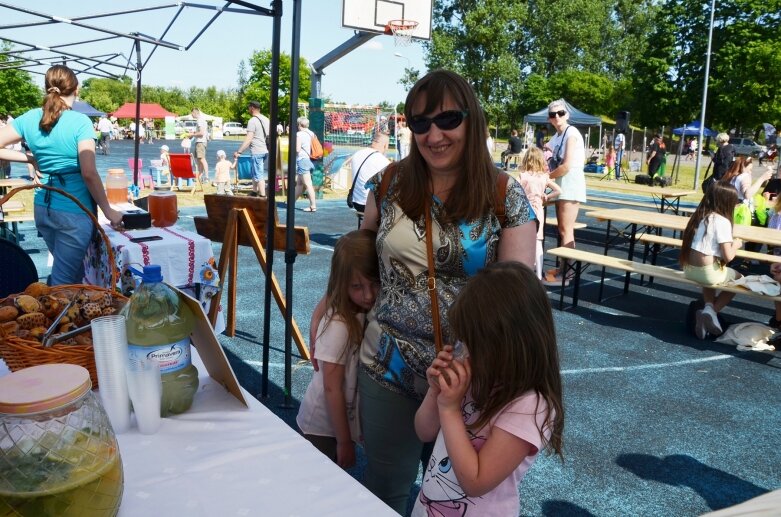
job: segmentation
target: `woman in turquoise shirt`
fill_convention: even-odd
[[[87,207],[99,207],[114,227],[121,226],[122,214],[111,208],[96,168],[94,132],[92,124],[86,116],[70,110],[78,94],[78,80],[70,69],[62,65],[55,65],[47,71],[45,82],[46,93],[42,107],[31,110],[13,120],[11,124],[0,129],[0,160],[31,163],[43,174],[42,182],[71,194]],[[91,219],[73,202],[61,194],[42,189],[35,192],[34,215],[36,225],[54,259],[49,281],[51,285],[83,283],[83,260],[94,229]],[[23,140],[29,145],[32,155],[2,148]]]

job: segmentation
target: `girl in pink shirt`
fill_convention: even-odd
[[[445,345],[427,371],[428,391],[415,416],[415,429],[422,442],[436,441],[430,461],[425,468],[421,489],[412,513],[413,517],[440,516],[499,516],[520,515],[519,484],[541,450],[562,455],[562,438],[564,415],[558,353],[552,313],[545,289],[529,268],[519,262],[498,262],[487,266],[470,279],[448,312],[453,339],[458,339],[455,346]]]

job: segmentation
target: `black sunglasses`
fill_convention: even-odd
[[[548,112],[548,118],[555,118],[556,116],[561,117],[565,116],[567,112],[564,110],[558,110],[560,111],[552,112]]]
[[[411,131],[416,134],[424,134],[429,131],[432,123],[442,130],[451,130],[457,128],[468,114],[467,110],[448,110],[440,113],[433,117],[428,117],[421,115],[416,115],[411,117],[408,122],[408,126]]]

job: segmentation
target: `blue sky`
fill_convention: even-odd
[[[271,48],[271,18],[223,12],[187,52],[161,48],[157,50],[143,71],[143,83],[158,86],[200,87],[213,86],[223,89],[235,87],[239,61],[248,58],[254,50]],[[325,69],[322,87],[323,93],[336,101],[358,104],[374,104],[384,101],[395,103],[405,100],[406,92],[398,82],[407,64],[424,71],[422,47],[417,42],[408,47],[396,47],[392,37],[382,35],[374,38]],[[354,32],[341,26],[342,0],[303,0],[301,54],[311,64],[350,38]],[[166,4],[165,0],[79,2],[10,0],[13,5],[23,6],[41,13],[68,18]],[[50,46],[101,37],[98,33],[64,24],[52,24],[41,27],[0,31],[0,36],[28,43]],[[159,36],[173,17],[175,8],[136,14],[88,20],[84,23],[125,33],[138,32],[152,36]],[[186,8],[165,39],[178,44],[188,45],[213,15],[214,11]],[[114,40],[64,49],[90,57],[110,51],[130,55],[131,45],[129,40]],[[285,0],[283,4],[284,14],[282,22],[282,51],[290,53],[292,37],[292,2]],[[0,8],[0,23],[7,24],[42,20],[37,17]],[[146,59],[152,47],[142,44],[142,58]],[[223,2],[201,1],[196,3],[223,6]],[[269,1],[256,1],[256,5],[271,6]],[[42,76],[35,75],[36,81],[42,83]]]

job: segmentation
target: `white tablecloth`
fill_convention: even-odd
[[[125,489],[119,516],[185,515],[189,517],[268,516],[395,516],[394,512],[245,391],[250,406],[249,410],[211,379],[194,351],[193,359],[200,372],[200,386],[191,409],[184,414],[164,419],[160,431],[154,435],[142,435],[134,428],[118,437],[124,467]]]
[[[210,240],[195,233],[174,226],[166,228],[151,228],[140,230],[115,231],[109,226],[103,225],[111,244],[120,274],[126,266],[130,265],[140,270],[146,265],[155,264],[160,265],[164,280],[170,284],[179,287],[188,287],[201,282],[200,273],[204,266],[213,256]],[[91,245],[85,258],[85,283],[107,287],[110,274],[109,267],[105,259],[105,253],[100,253]],[[133,243],[129,238],[148,236],[160,236],[162,240]]]

